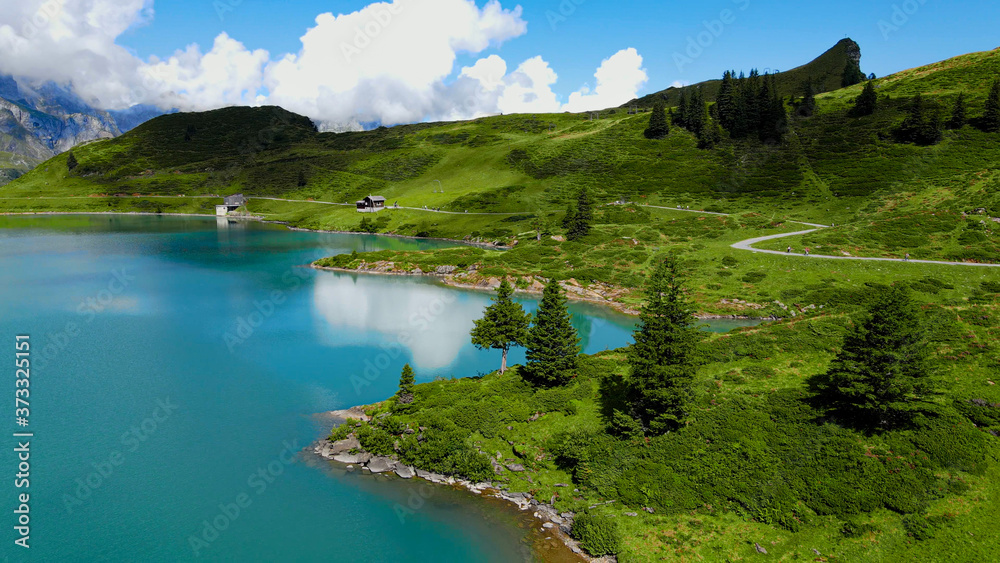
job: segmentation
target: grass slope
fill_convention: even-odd
[[[615,522],[623,537],[619,561],[682,560],[738,560],[756,557],[755,542],[779,560],[865,561],[904,560],[939,561],[993,560],[1000,551],[1000,542],[990,531],[998,514],[1000,443],[987,429],[1000,434],[1000,410],[972,405],[973,398],[1000,405],[1000,388],[993,384],[1000,355],[997,345],[998,306],[929,307],[926,314],[940,394],[914,427],[880,434],[863,434],[839,425],[810,404],[807,379],[824,371],[852,320],[842,312],[704,337],[692,423],[679,432],[648,440],[616,440],[603,433],[606,415],[627,364],[622,350],[586,358],[567,388],[535,389],[522,380],[515,369],[506,375],[418,384],[414,409],[397,413],[391,400],[370,410],[376,421],[357,432],[364,448],[430,470],[497,482],[512,491],[529,492],[539,499],[553,499],[557,510],[597,515]],[[526,467],[527,472],[495,471],[489,460]],[[335,430],[332,439],[341,439],[355,429],[352,424]],[[405,432],[420,427],[419,437]]]

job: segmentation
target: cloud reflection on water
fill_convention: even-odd
[[[456,362],[463,347],[467,345],[474,320],[480,317],[490,297],[460,291],[411,279],[385,276],[356,276],[341,274],[322,274],[317,277],[314,287],[313,301],[320,320],[327,325],[320,333],[329,338],[331,346],[380,346],[387,342],[400,344],[412,359],[413,367],[418,370],[440,370]]]

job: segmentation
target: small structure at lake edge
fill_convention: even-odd
[[[385,209],[386,198],[379,196],[368,196],[360,201],[356,202],[358,212],[377,212]]]
[[[224,197],[224,205],[216,205],[216,216],[225,216],[245,205],[248,200],[242,193]]]

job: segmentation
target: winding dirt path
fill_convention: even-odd
[[[1000,267],[1000,264],[989,264],[965,262],[932,261],[926,260],[908,260],[896,258],[862,257],[837,256],[791,253],[753,248],[754,244],[783,238],[809,234],[820,230],[826,226],[814,225],[819,228],[814,229],[768,236],[750,239],[734,243],[731,247],[735,249],[759,253],[802,258],[885,262],[900,262],[920,264],[979,267]]]

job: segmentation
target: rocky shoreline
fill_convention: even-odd
[[[370,264],[364,263],[358,268],[337,268],[320,266],[315,263],[310,266],[318,270],[345,273],[381,275],[435,277],[447,286],[459,289],[482,291],[495,291],[501,284],[500,278],[493,277],[481,278],[476,276],[474,266],[469,270],[459,272],[455,266],[440,266],[434,271],[425,272],[418,268],[408,271],[396,269],[394,262],[375,262]],[[626,315],[637,316],[639,311],[619,302],[612,300],[624,294],[626,290],[603,284],[594,284],[596,289],[582,287],[573,279],[560,283],[569,300],[594,304],[611,308]],[[530,295],[542,295],[545,282],[532,276],[531,283],[526,287],[515,287],[515,292]]]
[[[436,241],[453,243],[464,246],[468,246],[491,250],[510,250],[512,247],[492,243],[478,242],[440,237],[421,237],[391,233],[372,233],[351,231],[312,229],[294,226],[285,221],[281,221],[261,219],[264,223],[280,225],[285,227],[290,231],[319,233],[324,234],[340,234],[366,236],[373,236],[422,241]]]
[[[397,269],[394,262],[379,261],[370,263],[363,263],[357,268],[337,268],[320,266],[314,263],[310,266],[317,270],[344,273],[378,275],[435,277],[446,285],[454,288],[481,291],[494,291],[500,286],[501,280],[495,277],[484,278],[475,276],[474,266],[469,270],[459,272],[455,266],[440,266],[435,270],[426,272],[418,268],[409,271]],[[611,308],[620,313],[631,316],[638,316],[640,311],[615,300],[625,294],[628,290],[601,283],[597,283],[585,288],[573,279],[560,282],[567,299]],[[757,317],[737,315],[696,314],[696,318],[703,320],[743,320],[766,321],[779,320],[774,317]],[[515,292],[525,294],[539,296],[543,294],[544,281],[531,276],[531,283],[526,287],[515,287]]]
[[[421,479],[437,485],[461,488],[478,495],[500,499],[515,505],[523,512],[533,511],[533,517],[541,522],[541,529],[557,538],[583,560],[598,563],[612,563],[617,560],[612,556],[597,558],[589,557],[571,535],[575,514],[568,512],[559,512],[550,504],[534,499],[530,493],[509,491],[507,485],[488,482],[475,482],[457,477],[438,474],[407,465],[392,457],[377,456],[364,451],[352,432],[346,439],[334,442],[322,438],[308,448],[320,457],[345,466],[348,471],[360,471],[364,474],[393,474],[402,479]],[[361,406],[326,414],[333,419],[342,421],[341,424],[352,424],[358,421],[370,421]]]

